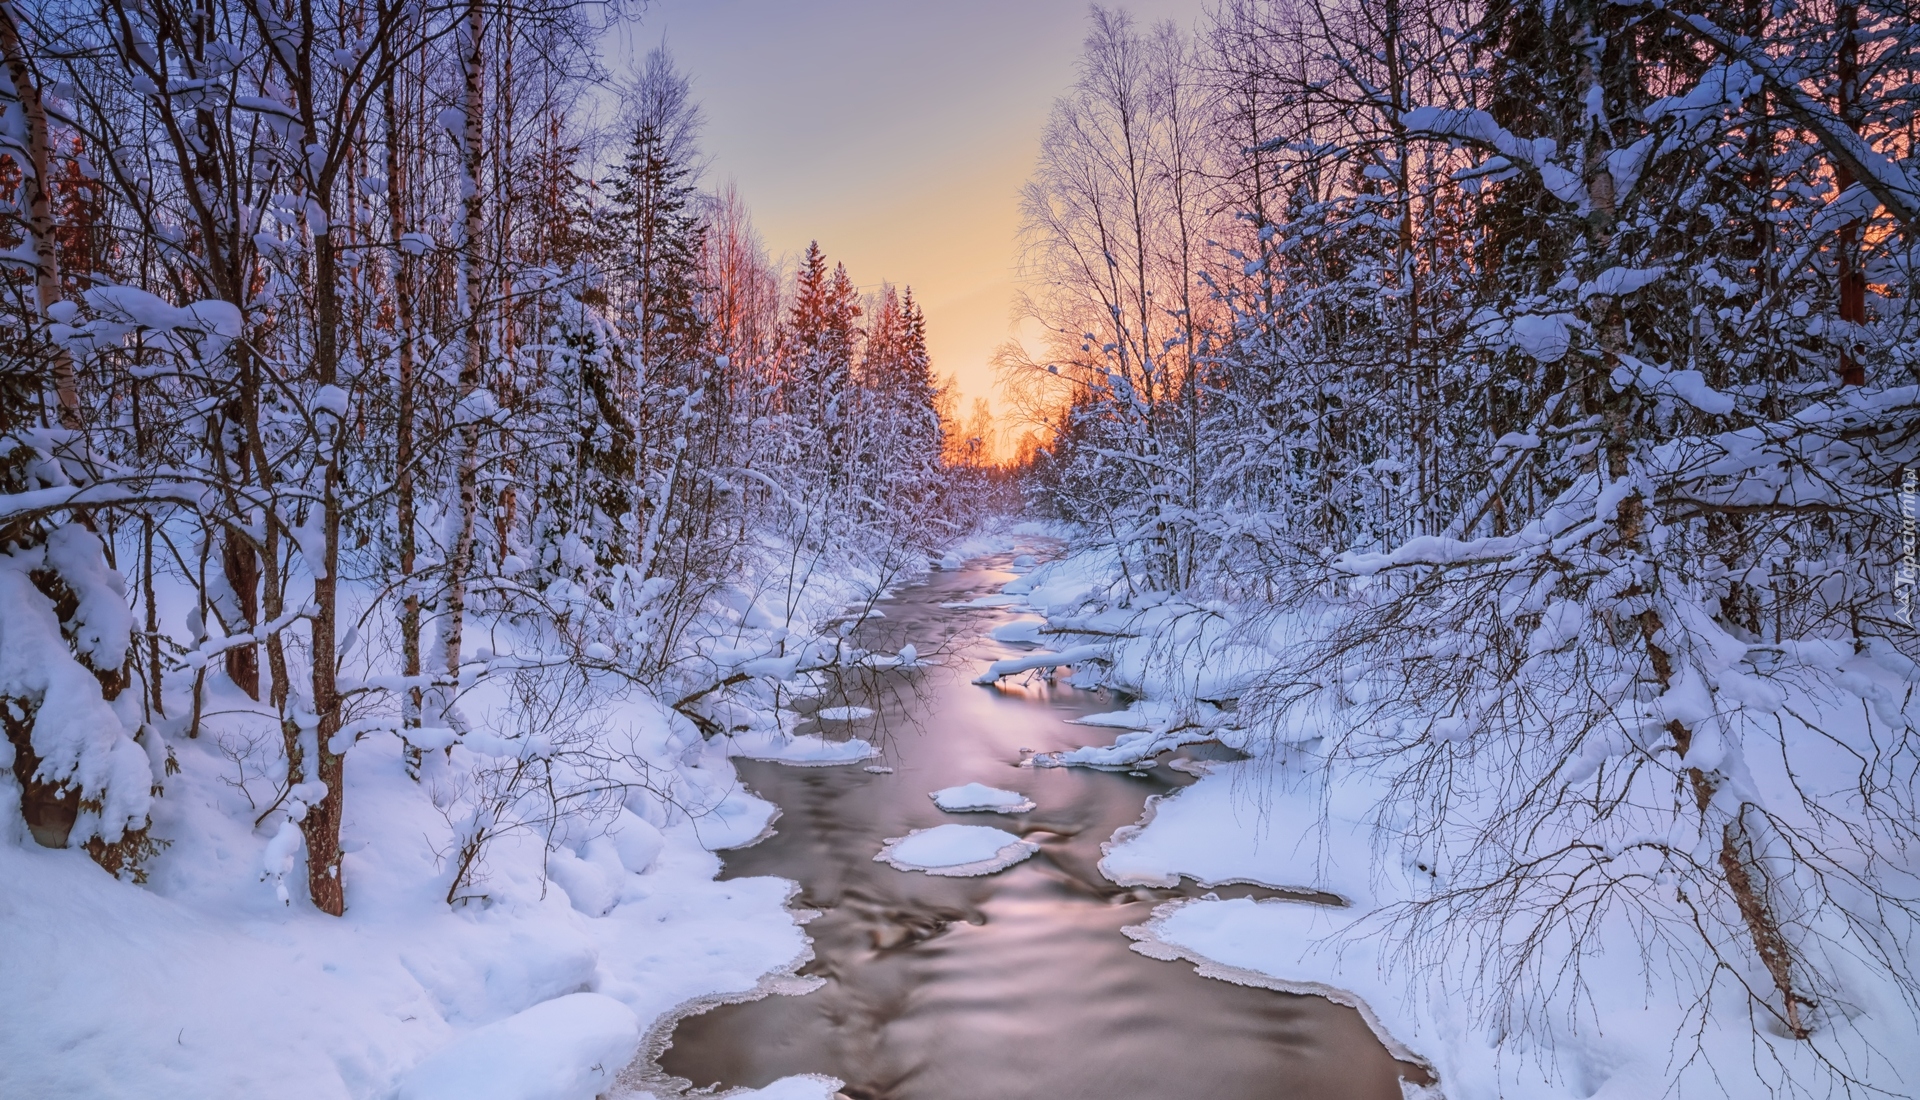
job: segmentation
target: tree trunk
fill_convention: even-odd
[[[400,241],[407,228],[405,199],[408,180],[406,155],[401,138],[403,121],[398,105],[397,74],[383,86],[383,105],[387,128],[387,189],[389,226],[394,238],[391,278],[396,346],[396,371],[395,486],[399,565],[404,585],[400,621],[403,673],[410,681],[421,673],[421,603],[415,576],[417,552],[414,474],[415,386],[412,264]],[[419,687],[411,683],[402,693],[403,728],[420,726],[422,696]],[[417,750],[408,747],[409,769],[417,778],[419,762]]]
[[[337,916],[345,912],[339,836],[343,812],[343,756],[331,743],[341,724],[337,679],[337,581],[341,512],[339,447],[344,441],[343,421],[326,414],[319,419],[325,458],[321,471],[323,542],[322,561],[308,563],[314,575],[311,668],[312,706],[317,719],[314,776],[327,790],[318,804],[310,805],[300,824],[306,840],[310,898],[319,910]],[[322,387],[336,383],[339,316],[335,249],[331,231],[315,235],[315,382]]]
[[[1750,806],[1743,804],[1723,827],[1721,848],[1718,858],[1721,871],[1759,957],[1781,997],[1785,1022],[1794,1039],[1806,1039],[1811,1032],[1800,1010],[1815,1003],[1794,985],[1795,958],[1790,944],[1784,936],[1770,899],[1765,873],[1755,855],[1752,836],[1745,822]],[[1665,691],[1674,672],[1671,655],[1653,641],[1663,625],[1657,613],[1648,610],[1641,617],[1642,636],[1656,679]],[[1685,773],[1693,794],[1696,808],[1703,817],[1708,813],[1714,796],[1724,780],[1720,773],[1686,766]],[[1691,747],[1691,729],[1676,719],[1666,726],[1683,765]]]
[[[1837,368],[1843,386],[1858,386],[1866,384],[1865,369],[1854,353],[1859,334],[1857,327],[1865,323],[1865,276],[1860,262],[1861,222],[1856,217],[1838,228],[1836,255],[1838,274],[1838,317],[1843,322]],[[1859,54],[1858,41],[1859,4],[1850,2],[1840,4],[1836,14],[1838,41],[1836,111],[1841,120],[1858,133]],[[1835,191],[1843,192],[1858,182],[1846,162],[1834,162]]]
[[[337,686],[338,576],[341,509],[341,450],[347,442],[344,419],[323,402],[312,411],[321,532],[318,561],[306,540],[299,546],[312,577],[309,689],[312,721],[288,741],[299,742],[303,779],[324,784],[318,801],[308,800],[299,821],[306,847],[309,899],[321,911],[337,917],[345,912],[340,840],[344,804],[343,755],[332,743],[341,726],[341,701]],[[326,151],[325,157],[311,156],[300,174],[310,209],[317,212],[306,223],[313,240],[313,340],[311,381],[317,391],[337,384],[342,313],[333,186],[350,146],[338,136],[325,145],[309,146],[310,152]],[[308,71],[293,73],[305,132],[318,136],[325,132],[312,97],[314,83]],[[309,8],[303,29],[309,43],[316,41]],[[289,783],[295,782],[294,749],[289,748]],[[298,53],[302,70],[310,63],[311,50]]]
[[[44,323],[52,307],[62,299],[58,256],[50,188],[50,136],[42,99],[19,32],[19,24],[11,0],[0,0],[0,49],[26,124],[29,165],[23,166],[22,183],[26,205],[28,238],[35,260],[35,295],[37,307]],[[77,431],[82,425],[76,379],[70,356],[64,347],[48,341],[61,427]]]
[[[479,0],[469,0],[462,56],[464,83],[463,169],[464,223],[460,279],[465,312],[464,355],[459,375],[456,403],[457,487],[457,531],[447,565],[446,606],[441,628],[441,666],[450,680],[456,679],[460,668],[466,595],[464,581],[472,561],[478,504],[477,478],[480,425],[474,418],[473,399],[481,385],[486,347],[482,308],[485,284],[481,250],[484,229],[481,181],[483,170],[482,126],[482,59],[483,8]],[[456,687],[450,685],[437,693],[443,722]]]
[[[152,714],[165,717],[163,692],[163,662],[160,645],[161,634],[154,579],[155,524],[152,514],[142,514],[141,599],[145,606],[145,630],[147,638],[147,702]]]
[[[237,600],[241,621],[233,626],[239,630],[250,631],[260,623],[258,593],[260,574],[258,557],[252,544],[245,536],[230,530],[223,537],[221,552],[222,570],[227,583]],[[260,699],[258,646],[253,643],[229,648],[222,654],[227,676],[251,698]]]

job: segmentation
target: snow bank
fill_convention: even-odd
[[[1070,720],[1074,724],[1123,730],[1111,745],[1087,745],[1077,749],[1036,754],[1030,762],[1037,767],[1083,766],[1110,769],[1148,766],[1155,756],[1188,744],[1215,741],[1238,748],[1245,738],[1231,714],[1210,703],[1194,700],[1178,708],[1153,700],[1141,700],[1123,711],[1094,714]]]
[[[1349,761],[1322,756],[1327,714],[1304,708],[1257,740],[1239,727],[1236,707],[1219,705],[1283,650],[1278,633],[1316,628],[1305,619],[1278,620],[1264,639],[1235,619],[1236,611],[1147,596],[1122,609],[1102,601],[1109,564],[1096,552],[1042,565],[1007,588],[1058,587],[1059,603],[1030,598],[1069,645],[1075,628],[1100,631],[1110,657],[1095,681],[1147,695],[1126,710],[1081,719],[1079,724],[1121,730],[1114,743],[1041,756],[1034,764],[1122,765],[1209,731],[1253,758],[1206,764],[1194,785],[1151,801],[1140,823],[1120,830],[1104,845],[1100,871],[1122,885],[1174,886],[1183,878],[1209,886],[1241,882],[1343,899],[1345,906],[1301,900],[1185,899],[1158,907],[1150,921],[1127,930],[1143,955],[1189,962],[1207,977],[1324,997],[1358,1008],[1396,1056],[1431,1066],[1448,1100],[1619,1100],[1658,1095],[1755,1096],[1824,1076],[1823,1061],[1893,1094],[1909,1093],[1920,1076],[1912,1003],[1885,973],[1832,953],[1824,960],[1837,990],[1810,1039],[1797,1042],[1750,1013],[1746,984],[1767,989],[1766,973],[1714,970],[1703,946],[1664,942],[1644,952],[1634,917],[1614,910],[1580,926],[1579,954],[1557,942],[1547,948],[1577,962],[1582,988],[1576,996],[1569,981],[1519,986],[1493,979],[1504,960],[1482,956],[1474,938],[1392,923],[1398,906],[1432,894],[1447,883],[1449,853],[1432,851],[1420,836],[1395,830],[1396,805],[1383,780]],[[1838,674],[1831,688],[1762,700],[1783,715],[1822,715],[1820,735],[1852,744],[1868,720],[1903,729],[1900,685],[1882,684],[1870,655],[1839,642],[1826,653],[1787,649],[1788,658]],[[1848,773],[1784,775],[1778,762],[1750,757],[1749,790],[1773,807],[1792,807],[1796,789],[1844,784]],[[1728,947],[1736,961],[1751,952],[1743,941]],[[1462,801],[1451,812],[1470,815],[1484,808]],[[1704,970],[1709,1000],[1695,981]]]
[[[913,830],[906,838],[889,838],[874,859],[904,871],[920,871],[940,876],[969,877],[995,873],[1022,861],[1038,851],[1039,845],[1008,832],[987,826],[946,824],[930,828]]]
[[[734,1091],[725,1094],[726,1100],[831,1100],[846,1083],[836,1078],[810,1074],[782,1078],[760,1089]]]
[[[1808,1079],[1819,1057],[1838,1059],[1880,1082],[1916,1081],[1920,1064],[1911,1047],[1911,1017],[1896,996],[1875,996],[1873,1010],[1855,1017],[1853,1032],[1818,1034],[1808,1043],[1753,1029],[1738,991],[1729,978],[1702,1033],[1688,1031],[1689,1001],[1668,974],[1646,975],[1637,953],[1588,961],[1590,999],[1576,1013],[1548,1012],[1540,1021],[1539,1046],[1527,1043],[1520,1032],[1475,1027],[1451,984],[1448,966],[1413,966],[1390,952],[1391,941],[1372,920],[1348,910],[1291,901],[1180,899],[1157,907],[1150,922],[1124,930],[1142,955],[1193,963],[1203,976],[1290,992],[1318,995],[1357,1008],[1395,1057],[1431,1067],[1438,1079],[1437,1093],[1453,1100],[1629,1100],[1669,1094],[1738,1097],[1769,1095],[1782,1079]]]
[[[1041,670],[1051,671],[1060,667],[1078,665],[1088,661],[1104,660],[1107,656],[1107,647],[1100,645],[1082,645],[1058,652],[1041,653],[1026,657],[1005,659],[992,662],[988,669],[975,678],[974,684],[989,685],[1006,676],[1028,671]]]
[[[1183,875],[1207,887],[1247,882],[1297,892],[1337,896],[1350,902],[1372,900],[1375,892],[1370,876],[1372,858],[1367,821],[1380,791],[1364,783],[1340,784],[1327,791],[1299,787],[1287,793],[1286,777],[1275,775],[1271,760],[1213,763],[1200,781],[1176,793],[1150,799],[1141,824],[1119,830],[1103,847],[1100,872],[1119,885],[1176,886]]]
[[[1024,522],[1010,525],[992,525],[968,535],[947,547],[940,554],[934,566],[947,572],[964,568],[967,561],[984,556],[1007,552],[1036,537],[1043,538],[1057,537],[1055,526],[1043,523]]]
[[[183,1097],[217,1100],[340,1100],[378,1095],[403,1071],[455,1035],[442,1009],[386,945],[369,950],[324,930],[212,919],[183,904],[111,878],[80,852],[0,845],[0,991],[0,1096],[124,1100]],[[227,872],[250,883],[257,872],[229,861]]]
[[[747,731],[730,739],[730,751],[733,755],[750,759],[773,761],[800,766],[831,766],[856,763],[878,756],[880,751],[869,741],[857,738],[832,742],[816,734],[793,734],[776,731]]]
[[[835,707],[824,708],[816,712],[815,717],[823,721],[848,721],[859,720],[872,717],[874,712],[871,708],[860,706],[839,706]]]
[[[1356,1007],[1395,1057],[1431,1067],[1449,1100],[1621,1100],[1664,1093],[1686,1059],[1681,991],[1665,976],[1644,982],[1639,957],[1586,967],[1596,997],[1592,1012],[1553,1015],[1547,1022],[1552,1041],[1543,1046],[1474,1026],[1456,967],[1478,966],[1458,959],[1437,966],[1417,952],[1406,953],[1383,922],[1383,904],[1413,896],[1426,872],[1417,848],[1375,848],[1367,811],[1383,793],[1358,780],[1322,787],[1268,759],[1217,764],[1197,784],[1152,803],[1141,824],[1115,833],[1099,868],[1121,884],[1174,885],[1182,876],[1210,885],[1244,882],[1341,896],[1348,907],[1283,900],[1180,899],[1157,908],[1151,921],[1125,930],[1143,955],[1192,963],[1203,976],[1328,999]],[[1737,1030],[1717,1027],[1711,1039],[1714,1058],[1752,1069],[1746,1052],[1732,1049]],[[1702,1095],[1760,1095],[1765,1087],[1757,1077],[1717,1087],[1695,1071]]]
[[[1091,726],[1140,731],[1153,729],[1166,723],[1167,708],[1153,701],[1143,701],[1135,703],[1125,710],[1096,713],[1069,719],[1069,724]]]
[[[807,1074],[781,1078],[760,1089],[737,1089],[718,1094],[717,1100],[832,1100],[846,1083],[839,1079],[820,1075]],[[625,1100],[664,1100],[653,1092],[637,1092],[629,1095]]]
[[[547,1001],[500,1021],[475,1029],[423,1061],[405,1076],[394,1094],[394,1100],[591,1100],[605,1091],[620,1068],[631,1059],[641,1039],[636,1015],[624,1003],[599,994],[582,992]]]
[[[1021,793],[992,787],[975,781],[964,785],[945,788],[931,793],[930,797],[943,811],[954,812],[987,811],[1006,814],[1020,814],[1032,811],[1037,804]]]
[[[1384,978],[1382,962],[1368,940],[1339,951],[1321,950],[1325,941],[1352,920],[1340,910],[1294,901],[1242,899],[1177,899],[1157,907],[1148,923],[1122,929],[1135,943],[1132,949],[1151,958],[1192,961],[1203,976],[1290,993],[1316,995],[1356,1009],[1389,1052],[1402,1061],[1431,1066],[1402,1037],[1421,1035],[1418,1020],[1401,1012],[1404,999]],[[1373,1005],[1388,1007],[1384,1018]]]
[[[300,899],[283,906],[260,880],[260,857],[273,829],[253,830],[246,803],[218,770],[229,765],[212,729],[198,739],[169,741],[182,767],[155,806],[154,834],[170,841],[145,889],[111,878],[82,853],[0,842],[0,1045],[0,1096],[141,1100],[174,1096],[208,1100],[385,1100],[404,1082],[421,1096],[454,1079],[428,1067],[444,1049],[508,1048],[473,1034],[532,1036],[540,1005],[592,991],[596,1025],[565,1051],[527,1039],[529,1081],[568,1082],[566,1063],[581,1071],[581,1090],[471,1095],[592,1096],[621,1067],[640,1028],[694,999],[725,991],[745,993],[806,958],[809,946],[787,907],[792,884],[769,878],[716,881],[719,842],[763,833],[774,808],[738,789],[723,755],[709,755],[707,768],[723,768],[733,791],[715,808],[687,798],[697,817],[645,807],[664,827],[623,810],[619,830],[546,847],[541,837],[509,836],[490,853],[485,900],[449,908],[442,862],[447,824],[406,773],[398,744],[390,739],[360,745],[348,759],[349,815],[343,838],[350,907],[342,919],[320,915]],[[612,1041],[614,1019],[625,1019],[623,1050]]]
[[[989,631],[989,635],[993,640],[1009,644],[1038,644],[1045,622],[1037,620],[1018,620],[997,625]]]

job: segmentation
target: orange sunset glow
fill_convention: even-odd
[[[960,3],[847,0],[801,4],[775,0],[657,0],[640,24],[618,29],[607,62],[616,70],[663,41],[690,74],[704,113],[708,184],[735,180],[772,255],[793,258],[816,238],[830,259],[845,262],[856,283],[910,285],[925,308],[933,369],[941,378],[958,377],[962,414],[980,397],[1006,416],[991,360],[996,347],[1013,336],[1020,261],[1018,193],[1033,167],[1051,102],[1071,86],[1088,7],[1077,0],[988,0]],[[1191,23],[1203,12],[1203,0],[1155,0],[1131,7],[1139,19]],[[999,442],[1004,457],[1022,426],[1003,423]]]

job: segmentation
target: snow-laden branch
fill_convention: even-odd
[[[1646,474],[1653,482],[1652,500],[1696,510],[1803,512],[1859,507],[1818,474],[1865,462],[1889,472],[1920,457],[1920,387],[1909,386],[1867,391],[1852,390],[1781,419],[1703,437],[1686,437],[1655,448],[1647,455]],[[1546,548],[1557,554],[1609,527],[1621,500],[1640,485],[1634,478],[1602,482],[1590,473],[1575,481],[1539,516],[1515,534],[1469,539],[1446,536],[1418,536],[1387,552],[1348,552],[1335,558],[1331,567],[1343,576],[1368,577],[1398,568],[1479,566],[1503,562],[1516,566]],[[1733,411],[1732,398],[1707,386],[1697,371],[1664,371],[1624,356],[1615,381],[1635,383],[1717,415]],[[1883,475],[1858,478],[1861,484],[1886,484]]]
[[[1704,16],[1671,11],[1663,0],[1650,0],[1653,8],[1666,14],[1730,57],[1747,64],[1774,93],[1787,112],[1817,140],[1830,157],[1847,171],[1904,226],[1909,234],[1920,231],[1920,187],[1906,170],[1878,152],[1833,110],[1803,88],[1799,77],[1786,62],[1767,53],[1759,41],[1724,30]]]
[[[1524,139],[1505,129],[1487,111],[1426,105],[1403,112],[1399,120],[1411,134],[1469,143],[1494,151],[1509,161],[1525,164],[1533,168],[1546,188],[1556,197],[1585,213],[1588,201],[1586,188],[1577,174],[1553,162],[1552,158],[1558,150],[1557,143],[1551,138]]]
[[[1001,660],[993,662],[988,669],[973,681],[977,684],[988,685],[996,682],[1002,677],[1032,670],[1055,668],[1083,663],[1092,660],[1104,660],[1109,656],[1106,645],[1088,644],[1068,648],[1059,652],[1035,654],[1026,657]]]

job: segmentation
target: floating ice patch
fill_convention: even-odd
[[[892,767],[883,765],[867,765],[862,770],[874,774],[892,774],[894,770]]]
[[[1038,850],[1039,845],[1002,830],[985,826],[948,824],[926,829],[913,830],[906,838],[889,838],[875,860],[905,871],[922,871],[932,875],[967,877],[995,873],[1022,861]]]
[[[939,808],[948,812],[986,811],[1009,814],[1025,813],[1034,809],[1036,804],[1021,793],[995,788],[976,782],[932,792],[931,796]]]
[[[816,712],[815,717],[825,721],[847,721],[865,719],[873,716],[874,712],[871,708],[856,706],[841,706],[824,708]]]

